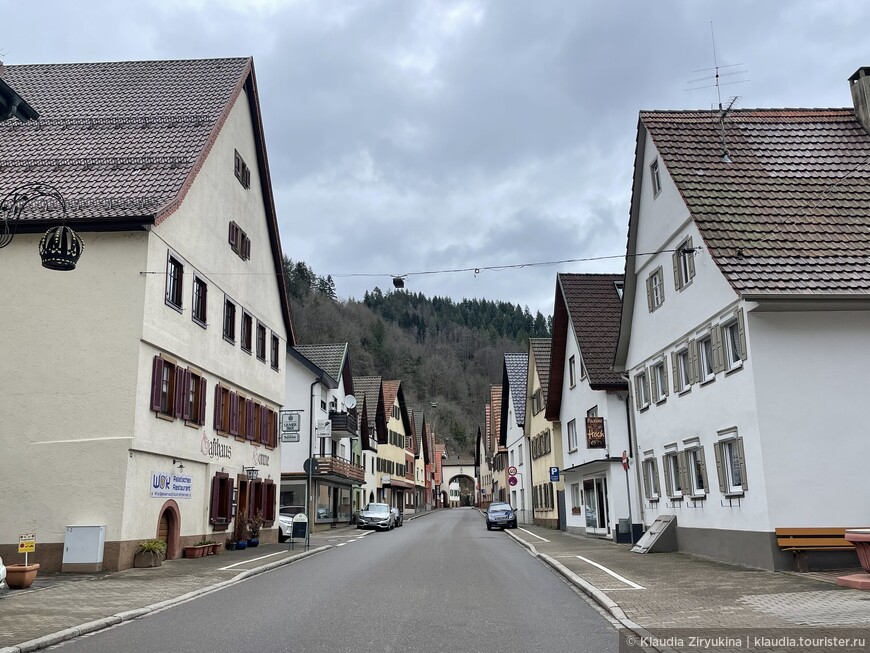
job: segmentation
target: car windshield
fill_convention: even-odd
[[[280,508],[279,516],[294,516],[302,512],[304,509],[300,506],[293,506],[291,507],[284,507]]]
[[[365,509],[366,512],[381,513],[385,513],[390,511],[388,504],[368,504]]]
[[[513,509],[509,504],[505,503],[495,503],[490,505],[489,511],[503,511],[501,510],[509,511]]]

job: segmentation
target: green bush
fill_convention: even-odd
[[[137,550],[138,553],[157,553],[165,556],[167,548],[167,545],[165,541],[158,539],[148,539],[139,543]]]

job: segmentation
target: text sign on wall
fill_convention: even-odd
[[[191,498],[192,477],[188,475],[178,475],[152,471],[151,484],[151,498]]]
[[[281,433],[300,433],[300,428],[301,417],[300,412],[282,411],[280,412],[281,426]]]
[[[586,436],[588,448],[605,448],[605,430],[603,417],[586,417]]]
[[[18,553],[35,553],[36,537],[35,533],[19,534]]]

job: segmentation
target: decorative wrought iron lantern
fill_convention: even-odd
[[[11,212],[12,221],[17,221],[26,205],[37,198],[46,197],[56,199],[62,210],[62,224],[49,229],[40,240],[39,249],[43,267],[53,270],[67,271],[75,269],[84,247],[82,240],[74,230],[66,225],[67,207],[65,199],[57,189],[45,183],[34,183],[21,186],[8,193],[0,202],[0,211],[4,214]],[[15,233],[10,228],[10,220],[3,215],[0,227],[0,249],[10,243]]]

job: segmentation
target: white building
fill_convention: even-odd
[[[33,532],[37,538],[36,560],[47,571],[129,568],[138,542],[152,537],[167,541],[169,558],[180,557],[183,546],[204,539],[222,540],[231,532],[236,511],[260,512],[267,522],[260,539],[275,541],[276,484],[280,469],[276,422],[284,390],[284,350],[294,337],[282,274],[282,259],[252,59],[234,59],[8,66],[3,79],[39,113],[39,119],[0,130],[0,197],[24,185],[40,197],[28,204],[19,196],[20,220],[11,215],[14,238],[0,250],[0,285],[5,291],[0,326],[9,343],[0,359],[4,462],[4,488],[0,509],[0,555],[14,562],[18,533]],[[41,234],[65,218],[85,243],[75,271],[59,272],[40,267],[37,251]],[[88,530],[94,537],[81,557],[66,557],[63,541]]]
[[[364,479],[364,469],[352,459],[352,439],[358,437],[357,414],[347,343],[299,345],[288,351],[286,395],[286,410],[299,411],[301,428],[299,441],[281,443],[281,506],[305,506],[313,530],[319,526],[350,523],[353,517],[355,496]]]
[[[624,452],[632,466],[635,459],[629,436],[627,382],[611,369],[618,333],[621,308],[622,276],[609,274],[562,274],[557,275],[546,418],[562,424],[563,469],[561,475],[567,491],[566,522],[568,531],[612,539],[618,542],[632,542],[632,534],[627,525],[635,522],[635,542],[641,533],[635,475],[626,473],[622,461]]]
[[[790,568],[792,556],[777,549],[775,527],[843,527],[867,525],[870,505],[862,480],[870,449],[863,398],[870,353],[866,339],[870,328],[870,197],[866,192],[868,172],[861,162],[870,157],[869,116],[851,109],[764,110],[641,112],[638,129],[625,282],[625,304],[615,365],[631,374],[637,440],[644,487],[644,524],[663,514],[676,515],[678,548],[695,554],[765,568]],[[851,79],[859,103],[868,91],[863,68]],[[845,560],[824,560],[821,553],[815,563],[842,565]]]
[[[526,405],[526,392],[528,365],[528,353],[504,353],[501,393],[500,443],[508,450],[508,482],[510,483],[510,471],[515,470],[515,485],[508,486],[509,502],[516,510],[519,523],[532,523],[533,517],[531,488],[533,482],[529,454],[528,439],[524,432]]]

